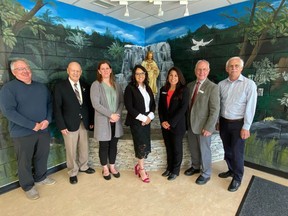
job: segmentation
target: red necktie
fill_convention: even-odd
[[[197,95],[198,91],[198,90],[200,83],[201,82],[197,81],[196,86],[194,90],[194,91],[191,101],[191,107],[192,107]]]

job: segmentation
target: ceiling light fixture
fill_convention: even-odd
[[[128,0],[120,0],[119,3],[119,5],[128,5]]]
[[[163,16],[164,15],[164,11],[162,9],[162,1],[160,1],[159,7],[158,16]]]
[[[184,15],[182,16],[189,16],[188,4],[188,0],[187,2]]]
[[[124,16],[129,17],[128,2],[126,5],[126,9],[124,15]]]

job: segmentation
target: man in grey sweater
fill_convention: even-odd
[[[50,146],[50,136],[47,129],[52,117],[52,104],[49,91],[46,86],[38,82],[32,81],[32,73],[28,62],[24,59],[18,59],[12,61],[10,65],[12,73],[16,78],[3,86],[0,92],[0,108],[3,114],[9,121],[9,127],[10,135],[14,142],[14,146],[17,158],[19,183],[29,199],[39,199],[39,194],[34,184],[51,185],[56,181],[47,177],[47,163]],[[32,171],[32,167],[34,168],[34,172]]]

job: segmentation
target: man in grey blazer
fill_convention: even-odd
[[[199,60],[196,64],[195,69],[195,73],[197,80],[192,82],[188,84],[189,91],[189,95],[191,100],[189,106],[190,111],[189,111],[187,116],[188,128],[188,139],[189,147],[191,154],[192,165],[189,169],[184,172],[185,175],[190,176],[196,173],[200,173],[200,169],[201,167],[201,172],[200,176],[196,179],[196,183],[200,185],[206,184],[210,180],[211,172],[211,136],[215,128],[216,123],[218,119],[220,108],[219,90],[217,85],[212,82],[207,78],[209,74],[210,70],[209,62],[205,60]]]

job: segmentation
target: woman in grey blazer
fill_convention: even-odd
[[[119,84],[115,82],[115,78],[112,72],[111,64],[106,60],[99,62],[98,66],[97,75],[97,80],[93,82],[90,92],[91,101],[93,106],[95,110],[95,117],[94,136],[99,142],[99,154],[100,162],[103,168],[102,175],[105,180],[110,180],[111,178],[110,172],[114,177],[119,178],[120,174],[115,168],[115,163],[117,152],[117,145],[119,137],[123,135],[123,129],[121,120],[122,110],[124,105],[123,92]]]

